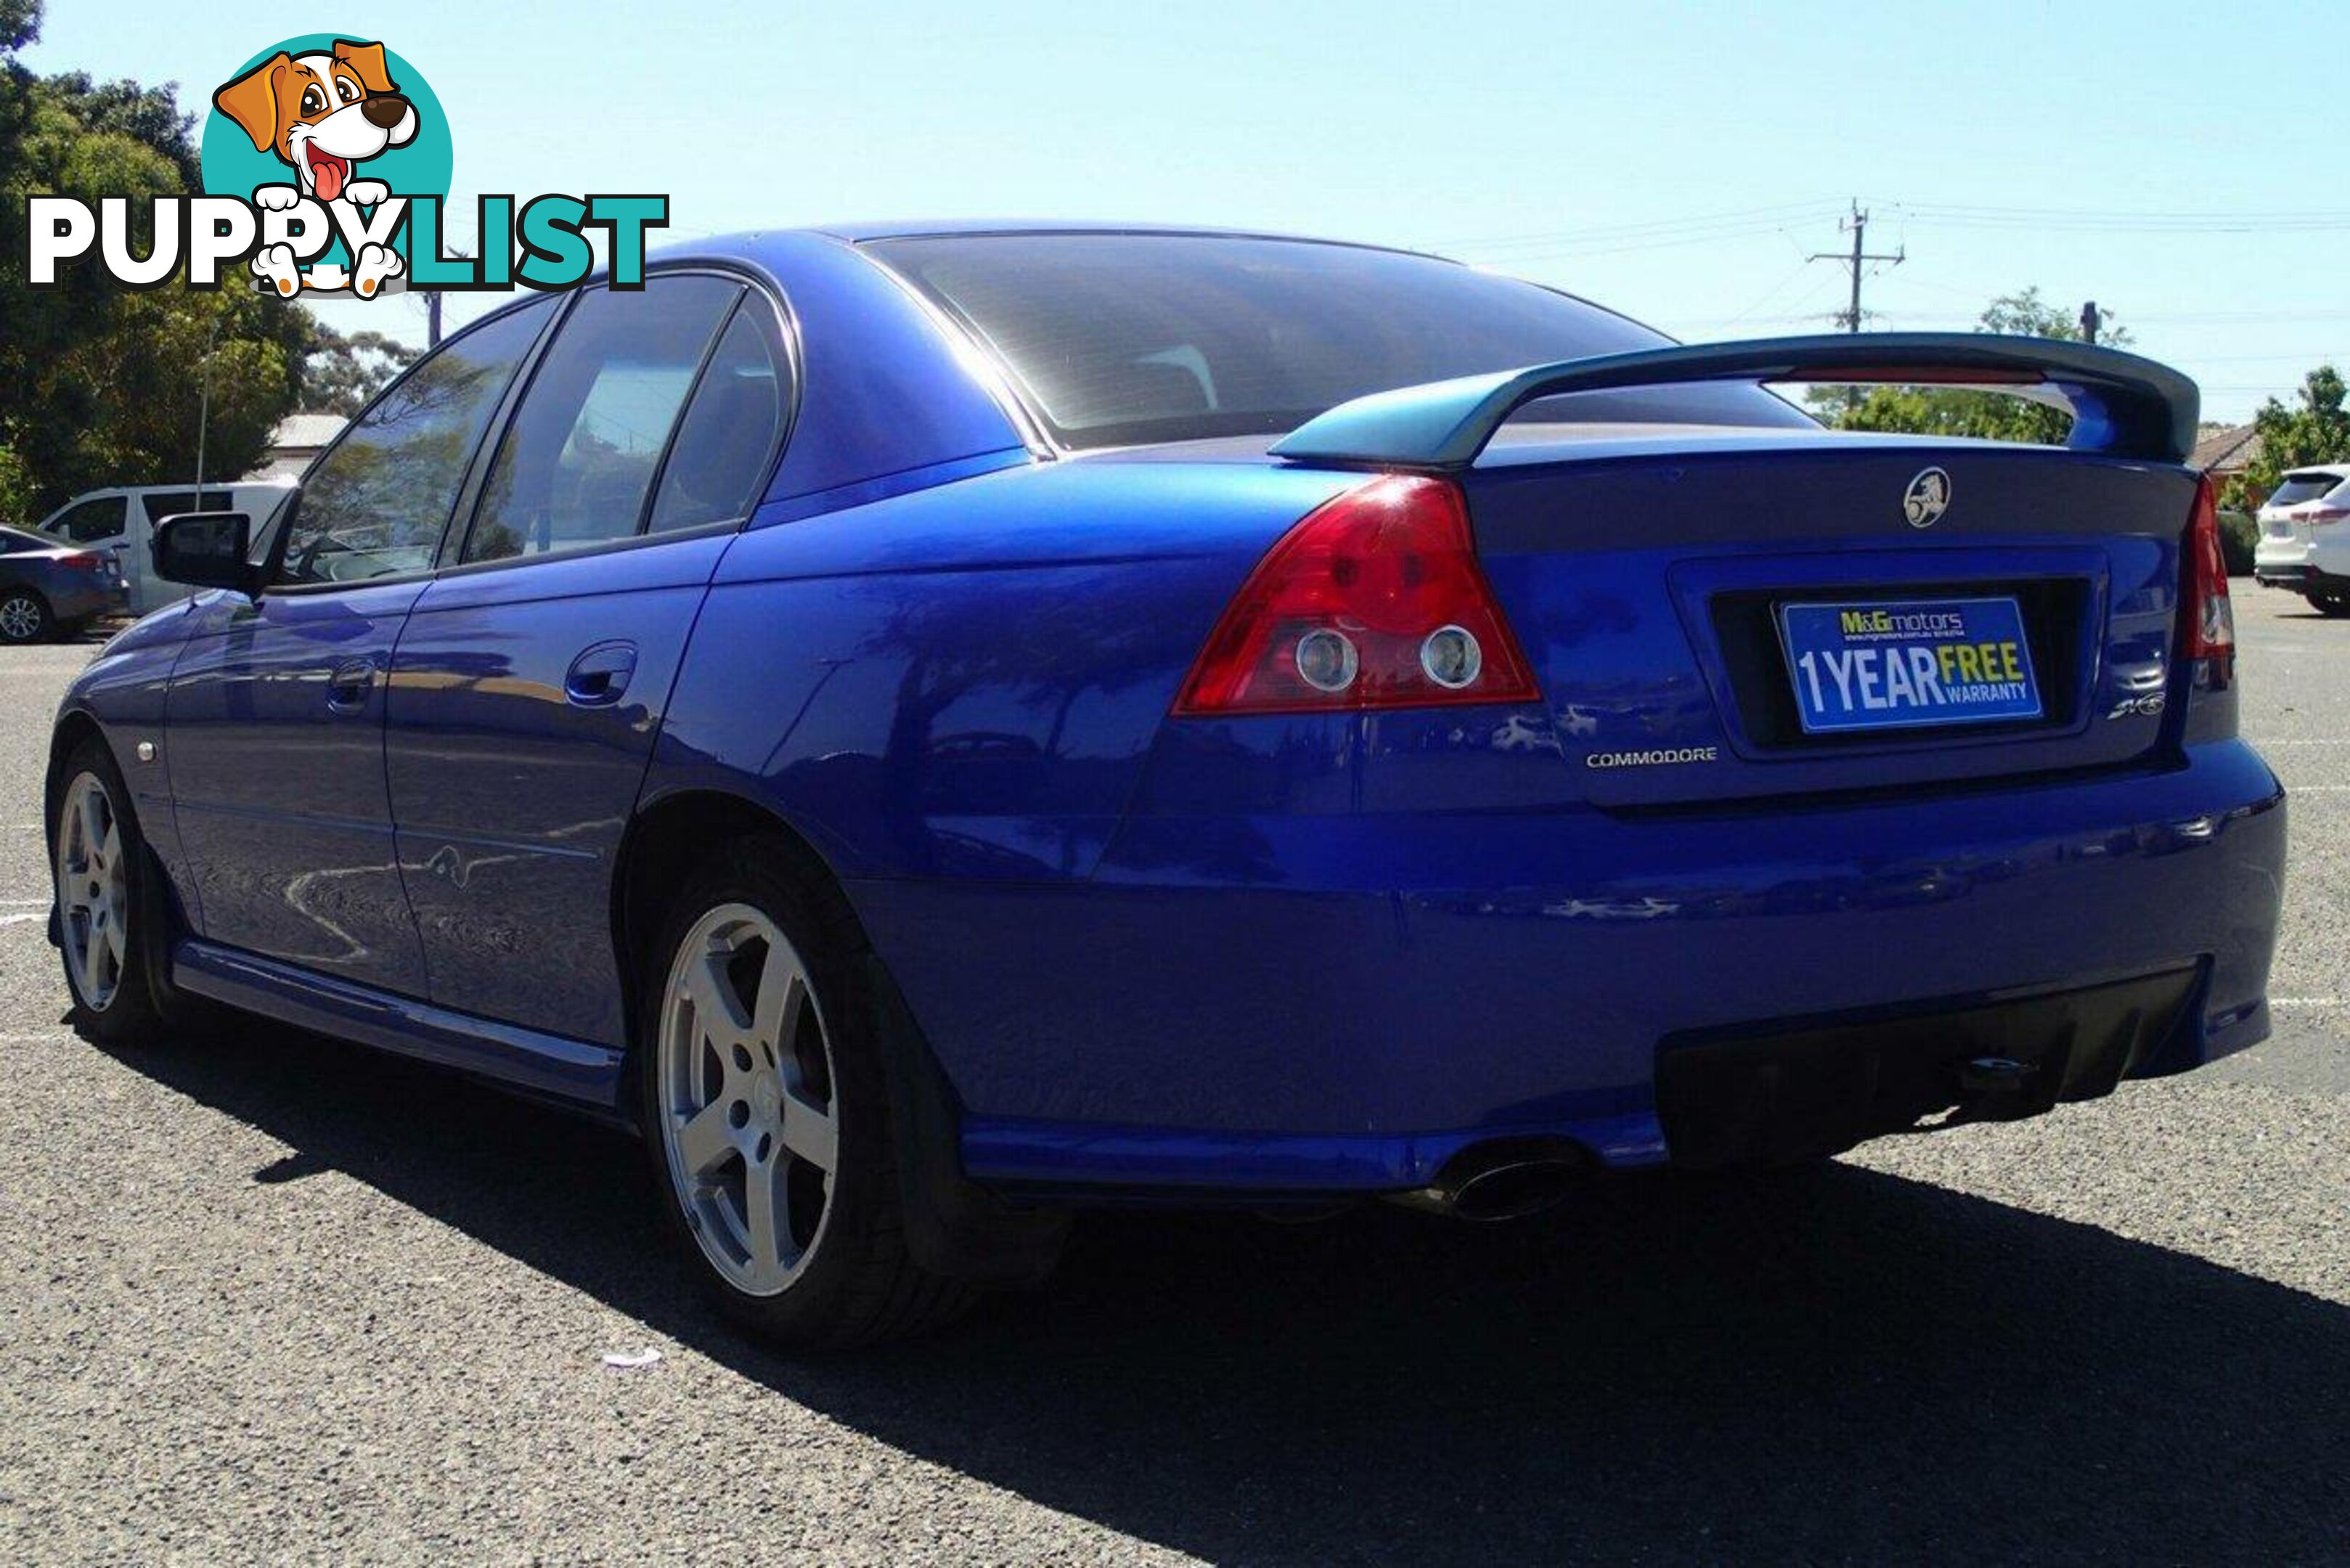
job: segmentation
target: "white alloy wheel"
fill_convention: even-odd
[[[57,836],[56,883],[67,969],[78,1001],[94,1012],[102,1012],[112,1002],[125,973],[128,951],[129,876],[118,813],[103,782],[95,773],[78,774],[66,790]]]
[[[687,930],[669,970],[658,1029],[656,1128],[680,1207],[703,1254],[727,1282],[750,1296],[780,1295],[802,1275],[825,1239],[839,1159],[838,1105],[829,1037],[803,960],[774,919],[748,903],[728,903],[708,910]]]

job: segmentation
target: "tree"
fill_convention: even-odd
[[[261,461],[275,426],[293,406],[320,328],[307,311],[229,283],[215,291],[193,291],[176,282],[148,292],[124,289],[87,262],[61,268],[58,287],[36,292],[26,286],[25,247],[13,237],[0,251],[0,471],[11,475],[18,518],[100,485],[192,480],[208,361],[211,412],[203,434],[209,478],[242,474]],[[190,193],[198,187],[193,119],[179,110],[174,87],[94,81],[82,72],[38,78],[16,56],[39,31],[38,0],[0,0],[0,209],[21,214],[31,193],[130,197],[135,250],[146,251],[151,198]]]
[[[2227,504],[2245,510],[2251,494],[2265,495],[2275,489],[2284,472],[2302,466],[2350,460],[2350,408],[2345,408],[2345,383],[2343,375],[2330,363],[2308,371],[2298,395],[2298,407],[2289,409],[2275,399],[2267,400],[2252,421],[2259,438],[2259,453],[2231,484]]]
[[[320,321],[314,343],[301,361],[298,405],[305,411],[355,415],[414,358],[414,349],[384,334],[365,330],[345,335]]]
[[[0,54],[12,56],[36,39],[42,10],[40,0],[0,0]]]
[[[1844,429],[1958,436],[2052,444],[2063,443],[2073,421],[2069,410],[2004,393],[1938,389],[1878,386],[1855,398],[1839,389],[1814,388],[1807,396],[1814,412],[1830,423]],[[2079,342],[2083,332],[2063,308],[2045,300],[2036,286],[1993,299],[1978,318],[1976,331]],[[2108,326],[2099,338],[2106,346],[2125,347],[2132,340],[2126,330]]]

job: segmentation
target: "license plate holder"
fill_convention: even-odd
[[[1801,729],[1811,735],[2033,721],[2044,715],[2019,600],[2010,595],[1939,599],[1781,602],[1774,608]]]

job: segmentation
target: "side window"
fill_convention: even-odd
[[[79,544],[108,539],[123,533],[127,510],[127,497],[112,496],[88,501],[70,507],[47,526],[45,531]]]
[[[582,297],[536,370],[498,451],[463,556],[468,563],[577,549],[639,534],[655,474],[704,354],[744,288],[734,282],[711,276],[681,275],[652,279],[642,292],[590,291]]]
[[[695,391],[662,472],[659,495],[649,527],[656,533],[745,517],[755,504],[791,401],[788,363],[773,314],[757,297],[746,297],[734,314]]]
[[[348,583],[430,568],[464,477],[467,463],[514,373],[555,307],[557,296],[551,296],[461,335],[420,362],[361,415],[306,476],[301,501],[287,527],[278,581],[287,584]]]
[[[154,524],[171,516],[199,512],[228,511],[234,509],[234,497],[230,492],[223,490],[203,492],[184,491],[144,493],[140,497],[140,504],[149,524]]]

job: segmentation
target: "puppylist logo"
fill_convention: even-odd
[[[415,67],[381,43],[321,34],[286,39],[252,56],[215,89],[202,141],[203,196],[153,198],[147,254],[137,255],[130,198],[33,195],[27,204],[28,280],[32,287],[57,287],[59,266],[86,259],[126,288],[154,288],[179,275],[192,288],[213,289],[233,279],[285,298],[307,294],[370,299],[411,288],[441,291],[561,290],[583,283],[596,264],[587,231],[604,230],[613,288],[642,287],[646,230],[668,224],[666,195],[482,195],[477,206],[478,256],[449,254],[442,220],[453,162],[451,131],[438,99]]]

